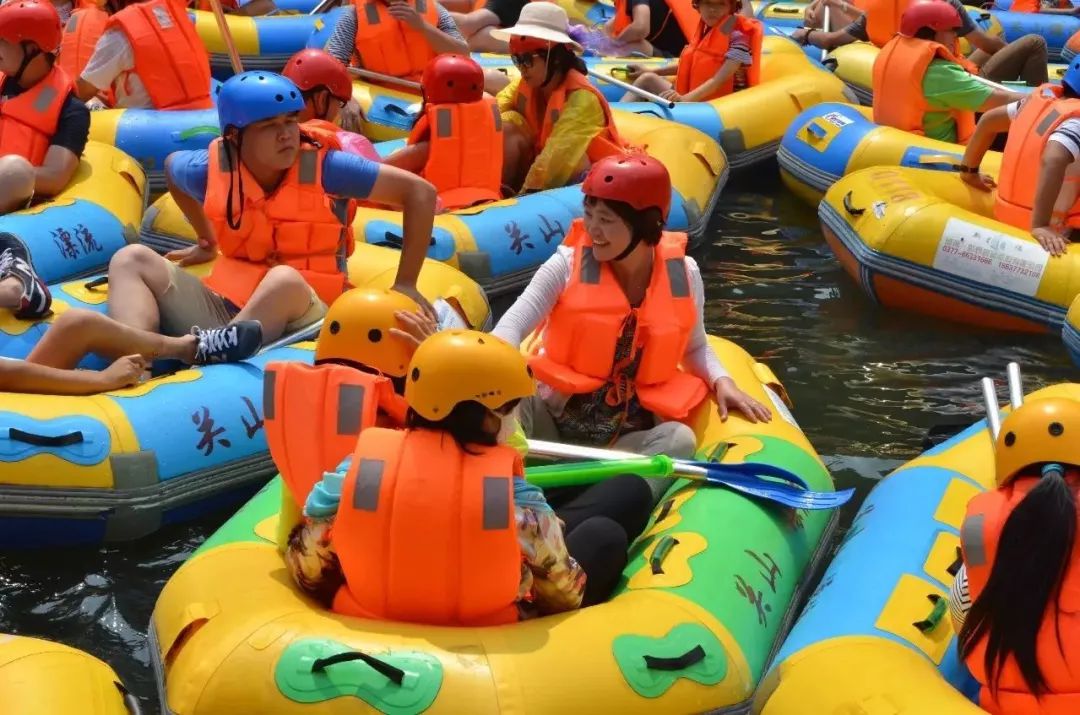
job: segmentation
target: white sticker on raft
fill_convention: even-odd
[[[997,287],[1031,296],[1036,294],[1050,255],[1037,244],[1025,241],[1016,237],[956,218],[951,218],[947,222],[938,245],[933,264],[935,269]]]
[[[823,116],[823,119],[837,127],[841,128],[854,122],[853,120],[838,112],[830,112]]]
[[[796,428],[801,430],[793,415],[780,397],[769,387],[765,385],[764,392],[766,393],[776,410],[784,420]]]

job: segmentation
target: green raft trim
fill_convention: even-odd
[[[443,682],[443,667],[436,656],[417,651],[391,651],[368,655],[389,666],[403,671],[403,679],[400,685],[361,660],[338,662],[316,671],[314,667],[317,660],[343,654],[358,653],[353,647],[330,639],[307,638],[294,641],[283,651],[275,668],[275,681],[281,694],[296,702],[310,704],[347,696],[356,697],[378,711],[390,715],[414,715],[424,712],[435,702]]]
[[[728,661],[724,646],[714,633],[698,623],[684,623],[674,627],[667,635],[657,638],[631,634],[619,636],[612,643],[613,655],[627,684],[642,697],[655,698],[662,696],[681,678],[686,678],[707,686],[716,685],[727,675]]]
[[[192,557],[221,546],[240,543],[254,543],[265,544],[270,542],[256,534],[255,530],[258,524],[267,518],[278,514],[281,506],[282,481],[280,475],[277,475],[231,518],[209,537],[194,553]]]

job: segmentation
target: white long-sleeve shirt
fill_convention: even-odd
[[[524,291],[500,320],[492,332],[513,345],[519,345],[549,315],[571,279],[574,249],[561,245],[555,253],[541,266]],[[683,358],[683,368],[704,380],[712,387],[719,378],[729,376],[715,353],[709,346],[703,320],[704,288],[699,269],[695,260],[686,256],[685,262],[693,299],[697,308],[698,318]],[[558,393],[548,386],[541,384],[540,395],[556,415],[560,414],[569,396]]]

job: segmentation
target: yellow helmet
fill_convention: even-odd
[[[1080,466],[1080,401],[1057,397],[1030,400],[1006,417],[1002,424],[995,448],[996,480],[998,486],[1005,485],[1026,467],[1036,464],[1051,462]]]
[[[491,334],[470,330],[447,330],[431,336],[417,348],[410,364],[405,390],[405,398],[410,407],[421,416],[430,420],[442,420],[459,404],[466,401],[476,401],[493,410],[511,401],[533,395],[535,391],[535,383],[525,358],[518,349]]]
[[[392,336],[389,330],[400,326],[395,315],[396,311],[417,311],[420,307],[412,299],[398,292],[386,289],[356,288],[346,292],[333,302],[328,311],[318,338],[315,356],[316,361],[337,361],[368,366],[388,376],[399,377],[405,375],[414,347],[405,340]]]

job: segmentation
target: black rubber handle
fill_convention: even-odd
[[[843,206],[848,213],[853,216],[861,216],[865,211],[865,209],[853,207],[851,203],[852,192],[850,190],[843,198]]]
[[[82,431],[75,431],[64,435],[54,436],[41,435],[22,431],[16,428],[9,428],[9,439],[40,447],[64,447],[82,443],[84,439]]]
[[[84,285],[84,289],[89,290],[94,290],[100,287],[108,284],[108,277],[107,275],[101,276],[85,283]]]
[[[680,656],[667,658],[645,655],[644,660],[646,667],[652,670],[665,671],[675,671],[682,670],[704,660],[706,656],[705,649],[700,645],[698,645]]]
[[[312,672],[319,672],[332,665],[359,660],[363,662],[376,671],[397,685],[401,686],[404,676],[404,671],[381,660],[360,651],[353,651],[338,654],[324,658],[316,659],[312,666]]]

